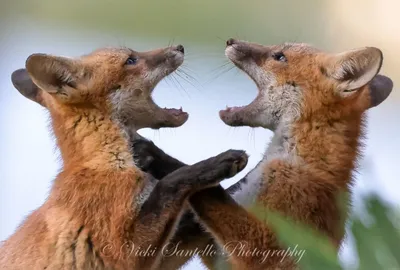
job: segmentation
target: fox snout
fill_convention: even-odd
[[[176,45],[178,46],[173,46],[162,49],[155,50],[147,52],[144,52],[141,58],[144,58],[149,69],[152,70],[164,65],[167,65],[172,68],[176,68],[183,63],[185,50],[183,45]]]
[[[267,58],[270,53],[270,49],[267,47],[259,44],[242,41],[231,38],[226,41],[226,48],[225,52],[228,58],[235,62],[242,62],[247,60],[251,60],[259,64],[260,64],[262,60]]]

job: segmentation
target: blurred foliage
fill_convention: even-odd
[[[399,80],[398,69],[400,38],[395,34],[400,24],[395,12],[400,7],[399,0],[354,0],[350,2],[343,0],[330,1],[310,0],[300,1],[290,0],[255,0],[251,1],[233,0],[206,0],[202,1],[186,0],[153,1],[143,0],[61,0],[57,1],[47,0],[13,0],[15,1],[0,1],[0,36],[13,34],[12,32],[1,34],[8,31],[9,25],[17,21],[24,23],[31,21],[50,26],[62,35],[66,33],[66,29],[83,32],[89,31],[109,34],[111,39],[121,42],[121,38],[155,39],[185,43],[191,42],[197,45],[224,47],[224,42],[231,37],[267,44],[273,44],[285,42],[306,42],[327,50],[338,51],[366,45],[379,47],[385,54],[385,63],[382,71],[392,77],[394,81]],[[399,96],[398,90],[393,92],[392,96]]]
[[[368,221],[355,215],[351,216],[349,220],[350,228],[350,232],[354,237],[355,244],[358,255],[358,270],[372,270],[385,269],[389,270],[400,269],[400,228],[399,212],[395,209],[390,208],[377,197],[372,195],[365,198]],[[296,223],[278,214],[262,208],[258,206],[254,213],[263,220],[267,216],[268,223],[277,234],[278,238],[284,246],[292,247],[297,245],[299,250],[305,250],[305,254],[299,262],[301,269],[330,270],[345,269],[340,263],[336,251],[327,238],[306,226]]]
[[[262,42],[275,43],[293,39],[293,36],[306,36],[308,40],[317,42],[324,33],[324,24],[316,22],[323,22],[325,17],[322,11],[324,6],[320,0],[309,0],[307,6],[299,1],[292,1],[289,9],[284,9],[280,0],[259,1],[221,0],[217,1],[209,0],[202,1],[186,0],[155,1],[139,0],[121,0],[117,1],[103,0],[77,0],[63,1],[41,0],[15,0],[1,3],[0,15],[5,16],[17,14],[22,18],[27,17],[36,21],[55,22],[68,25],[77,29],[89,29],[97,31],[119,32],[134,36],[143,36],[164,37],[189,40],[206,44],[223,42],[231,36]],[[305,16],[311,5],[313,9],[312,15]],[[314,31],[303,31],[311,27]]]

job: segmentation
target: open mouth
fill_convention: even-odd
[[[219,111],[219,115],[221,120],[226,124],[230,126],[252,126],[251,122],[252,118],[256,115],[260,94],[260,90],[257,96],[250,104],[242,106],[234,106],[232,107],[226,106],[226,109]],[[247,55],[242,51],[240,49],[237,44],[229,44],[230,41],[228,41],[226,51],[225,49],[225,54],[234,65],[251,77],[252,80],[257,84],[257,83],[251,75],[244,67],[242,61]]]
[[[219,111],[219,115],[221,120],[226,124],[230,126],[248,126],[252,127],[252,120],[256,117],[257,113],[257,104],[259,101],[259,94],[250,104],[242,106],[236,106],[232,107],[226,106],[226,109],[222,110]]]
[[[226,124],[232,126],[241,126],[243,122],[243,113],[245,106],[235,107],[229,107],[227,105],[225,110],[220,110],[219,115],[222,121]]]
[[[150,96],[152,102],[154,103],[154,118],[155,122],[152,128],[156,129],[164,127],[178,127],[182,125],[187,121],[189,116],[187,112],[183,111],[181,106],[179,109],[175,108],[162,108],[157,105]],[[183,46],[179,46],[175,47],[175,50],[171,51],[171,55],[167,61],[170,66],[162,80],[169,76],[178,69],[183,62],[184,55],[184,51]]]
[[[183,125],[188,119],[189,115],[187,112],[183,111],[181,106],[179,109],[173,108],[162,108],[158,106],[158,105],[154,103],[155,107],[156,107],[154,113],[154,120],[156,120],[151,128],[156,129],[166,127],[174,128],[175,127],[179,127]]]

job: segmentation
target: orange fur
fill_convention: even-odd
[[[373,48],[366,48],[337,55],[327,54],[304,44],[287,44],[271,47],[229,39],[226,52],[227,56],[253,79],[259,88],[259,94],[255,101],[244,107],[227,108],[220,113],[221,119],[228,125],[237,126],[266,127],[276,132],[270,146],[266,152],[264,161],[260,163],[259,184],[253,194],[255,202],[294,220],[308,225],[327,236],[335,247],[340,248],[344,235],[344,227],[348,209],[338,203],[339,195],[351,193],[353,171],[356,167],[362,144],[364,120],[364,112],[369,108],[377,105],[389,95],[392,87],[390,79],[374,78],[382,63],[380,50]],[[219,245],[229,253],[228,258],[234,269],[297,269],[294,258],[274,256],[269,256],[262,261],[260,256],[244,255],[256,250],[267,251],[286,249],[278,241],[273,230],[268,225],[268,216],[261,221],[251,213],[253,204],[240,206],[238,196],[242,190],[234,194],[235,202],[220,186],[194,194],[190,199],[191,207]],[[246,177],[254,177],[251,171]],[[203,260],[207,266],[210,260]]]
[[[156,83],[179,65],[161,68],[167,61],[169,66],[174,64],[173,58],[180,52],[173,53],[174,47],[144,53],[138,53],[126,48],[117,49],[112,48],[99,50],[78,59],[70,59],[45,55],[33,55],[27,60],[26,67],[33,81],[32,83],[24,70],[13,76],[13,82],[22,94],[44,106],[50,111],[52,126],[62,156],[63,168],[54,181],[49,197],[41,207],[30,214],[13,235],[3,242],[0,248],[0,264],[2,269],[135,269],[150,268],[156,260],[156,255],[150,259],[128,253],[133,243],[138,247],[162,243],[164,229],[171,226],[171,217],[162,213],[159,223],[146,222],[146,217],[138,222],[138,216],[141,206],[140,197],[150,177],[135,166],[133,159],[129,135],[122,118],[117,118],[124,113],[124,109],[142,111],[142,116],[132,115],[132,128],[151,127],[161,124],[172,127],[181,125],[188,118],[183,113],[173,116],[169,115],[157,120],[157,113],[165,112],[155,106],[149,98]],[[116,91],[135,96],[134,102],[130,104],[118,103],[116,109],[110,96]],[[123,65],[127,58],[139,55],[139,63],[135,66]],[[173,212],[179,213],[180,209],[173,205],[165,207]],[[156,71],[163,75],[147,81]]]

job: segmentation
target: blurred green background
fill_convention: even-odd
[[[157,87],[153,98],[162,106],[183,106],[191,115],[187,124],[177,130],[144,130],[140,132],[172,155],[189,163],[195,162],[230,148],[245,149],[250,155],[249,163],[244,172],[223,184],[229,185],[247,173],[259,160],[272,133],[268,130],[243,128],[233,129],[224,125],[218,118],[218,110],[228,105],[245,105],[257,95],[255,85],[242,73],[228,63],[224,55],[225,40],[232,37],[265,44],[275,44],[287,41],[310,43],[322,49],[334,52],[365,46],[376,46],[383,51],[385,59],[381,72],[394,80],[395,88],[390,97],[381,105],[368,112],[369,120],[366,147],[354,190],[354,212],[363,211],[362,197],[372,192],[395,208],[400,204],[400,192],[398,160],[400,146],[398,116],[400,112],[399,73],[400,50],[400,0],[315,0],[299,1],[295,0],[213,1],[176,0],[162,1],[145,1],[75,0],[68,1],[34,0],[17,0],[0,2],[0,132],[0,241],[9,236],[27,213],[43,203],[52,180],[60,166],[47,127],[46,112],[17,93],[10,82],[10,75],[15,69],[23,67],[26,59],[30,54],[40,52],[72,56],[88,53],[98,47],[111,46],[127,46],[137,50],[146,50],[178,43],[184,44],[187,54],[184,66],[185,74],[169,78]],[[340,256],[342,263],[348,267],[353,267],[358,263],[351,233]],[[197,260],[188,265],[186,269],[202,269]]]

